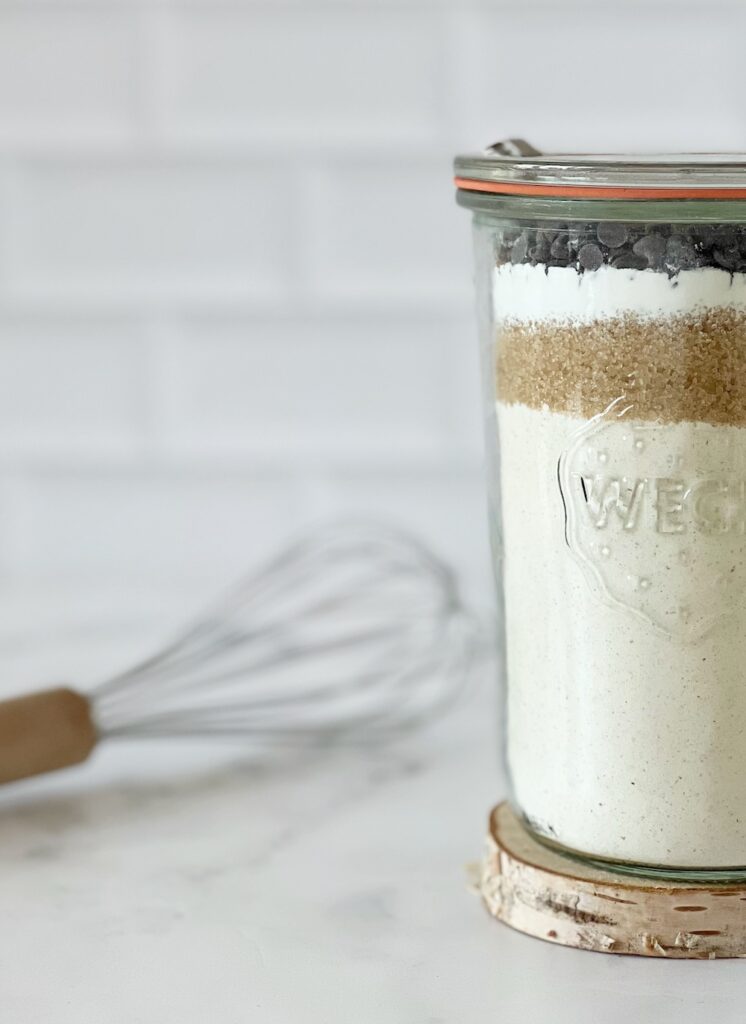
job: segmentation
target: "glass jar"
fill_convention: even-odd
[[[719,879],[746,877],[746,157],[553,157],[502,145],[478,156],[456,158],[458,202],[473,211],[486,420],[490,520],[501,610],[506,704],[505,747],[512,803],[534,835],[571,855],[646,874]]]

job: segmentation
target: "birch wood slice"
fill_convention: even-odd
[[[645,879],[588,866],[551,851],[532,838],[505,802],[492,811],[480,885],[481,894],[489,913],[520,932],[558,944],[595,951],[654,957],[704,959],[746,957],[746,885],[661,881]]]

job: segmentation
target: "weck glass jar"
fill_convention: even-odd
[[[458,202],[473,212],[487,435],[490,519],[501,604],[506,705],[506,756],[512,803],[534,835],[568,853],[644,873],[701,878],[746,877],[746,156],[651,157],[541,155],[529,147],[500,145],[480,155],[456,158]]]

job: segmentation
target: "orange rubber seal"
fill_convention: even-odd
[[[618,186],[557,185],[507,182],[491,182],[469,178],[455,177],[454,182],[456,187],[463,190],[505,195],[590,199],[681,199],[728,200],[746,199],[746,187],[720,188],[714,187],[684,188]]]

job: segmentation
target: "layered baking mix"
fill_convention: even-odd
[[[673,866],[742,864],[746,847],[746,678],[746,245],[746,229],[730,225],[559,224],[528,228],[507,225],[497,239],[493,277],[497,414],[500,438],[508,690],[508,759],[515,799],[535,829],[568,847],[611,858]]]

